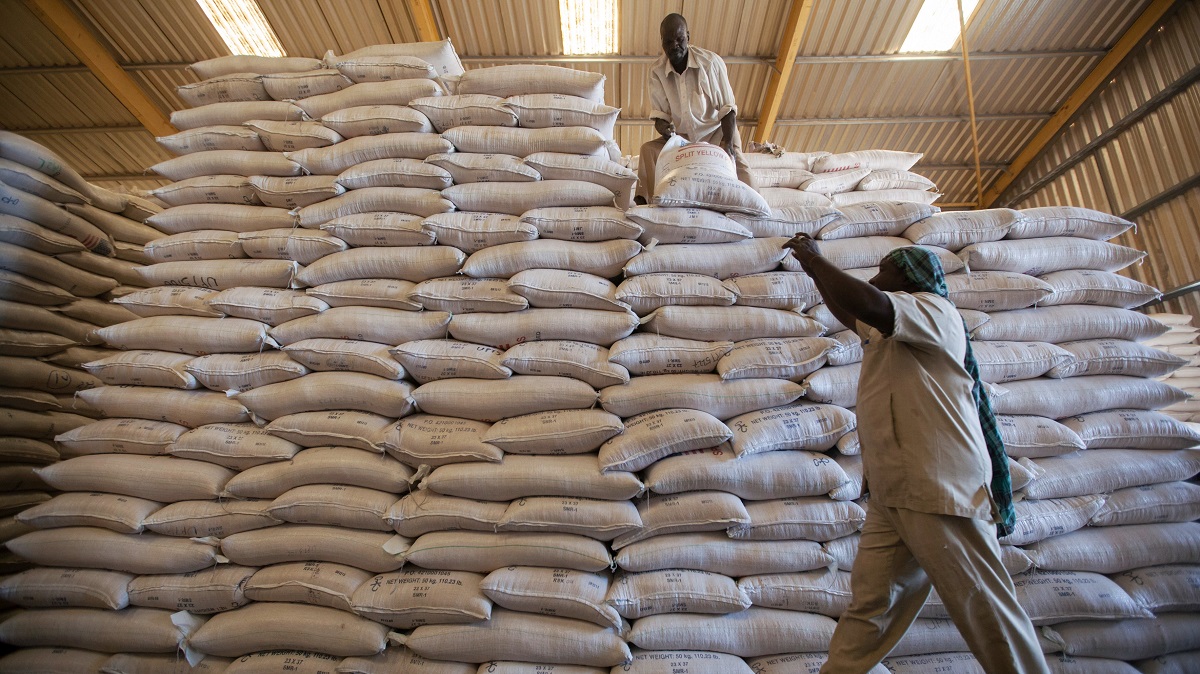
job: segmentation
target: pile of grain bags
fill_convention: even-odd
[[[911,170],[923,155],[916,153],[877,149],[841,153],[817,152],[748,152],[743,155],[749,167],[751,182],[775,209],[793,206],[827,206],[840,207],[867,202],[895,201],[931,204],[941,196],[933,182]]]
[[[0,480],[4,494],[0,498],[1,542],[32,530],[23,514],[30,506],[51,507],[51,489],[34,473],[36,468],[59,460],[59,450],[53,443],[54,436],[91,422],[97,413],[74,398],[76,392],[101,385],[102,380],[89,370],[88,364],[117,352],[99,348],[95,329],[135,318],[132,313],[104,301],[134,290],[141,282],[135,271],[145,260],[141,245],[161,235],[140,222],[157,209],[146,200],[126,197],[90,184],[49,149],[13,133],[0,130],[0,420]],[[10,575],[29,566],[6,549],[3,555],[3,572]]]
[[[443,45],[380,47],[340,58],[225,61],[201,66],[216,102],[175,114],[182,133],[162,141],[186,154],[155,169],[177,181],[155,192],[171,206],[153,221],[170,235],[148,245],[147,291],[120,298],[142,321],[102,333],[113,347],[160,352],[88,397],[111,418],[62,435],[59,445],[116,471],[86,465],[49,475],[63,490],[117,494],[121,530],[93,545],[69,549],[88,574],[126,574],[126,606],[88,604],[96,579],[52,581],[80,589],[41,614],[63,625],[84,609],[87,628],[105,635],[135,622],[154,642],[90,639],[46,626],[13,657],[91,657],[115,672],[163,664],[179,641],[210,671],[256,672],[298,667],[349,672],[719,672],[781,673],[819,669],[836,619],[849,600],[848,577],[866,507],[853,409],[861,345],[823,306],[813,284],[780,247],[797,230],[813,234],[836,264],[865,279],[888,250],[914,242],[934,248],[949,273],[952,295],[973,330],[1027,320],[1021,335],[977,333],[979,358],[997,398],[1010,400],[1003,428],[1017,486],[1026,489],[1019,535],[1004,542],[1004,558],[1040,626],[1056,671],[1121,671],[1119,662],[1189,650],[1195,599],[1186,589],[1193,567],[1171,561],[1188,538],[1190,450],[1136,449],[1153,467],[1105,469],[1123,448],[1089,447],[1067,422],[1082,410],[1023,409],[1041,386],[1085,374],[1096,404],[1159,406],[1180,396],[1152,380],[1181,362],[1140,351],[1127,358],[1159,368],[1111,379],[1120,359],[1073,355],[1067,342],[1114,339],[1109,323],[1136,321],[1093,290],[1114,291],[1124,303],[1154,290],[1121,284],[1097,258],[1129,256],[1070,223],[1098,213],[993,211],[948,215],[920,200],[833,205],[812,200],[775,203],[736,182],[718,154],[693,150],[662,164],[677,180],[653,205],[626,209],[634,175],[619,164],[597,75],[522,65],[456,73]],[[1163,550],[1136,560],[1160,580],[1155,593],[1138,595],[1051,547],[1098,503],[1111,484],[1149,490],[1163,516],[1117,510],[1103,522]],[[887,664],[895,671],[979,671],[936,599]],[[1040,261],[1015,271],[989,267],[986,244],[1018,242],[1022,235],[1058,252],[1085,280],[1055,277]],[[1167,635],[1116,655],[1081,646],[1091,622],[1110,629],[1165,626]],[[1089,479],[1060,497],[1060,456],[1098,457]],[[1056,319],[1055,295],[1090,332],[1053,332],[1030,320]],[[1182,519],[1169,532],[1135,518]],[[1130,402],[1134,378],[1154,396]],[[102,517],[72,526],[95,535]],[[1136,350],[1139,331],[1118,346]]]

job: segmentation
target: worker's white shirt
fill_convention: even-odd
[[[664,119],[674,124],[677,132],[692,141],[708,140],[720,127],[721,120],[728,112],[737,110],[725,63],[716,53],[689,45],[688,65],[682,74],[675,72],[665,54],[654,62],[650,74],[651,119]]]
[[[894,328],[890,337],[859,321],[856,327],[865,344],[856,406],[864,467],[872,500],[893,508],[993,520],[990,494],[991,464],[972,393],[973,379],[963,366],[967,339],[961,317],[950,301],[932,293],[888,293],[895,312]]]

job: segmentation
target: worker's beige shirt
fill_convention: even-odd
[[[735,99],[729,80],[725,63],[716,53],[689,45],[688,64],[683,73],[676,73],[664,53],[653,63],[650,74],[651,119],[664,119],[674,124],[678,133],[692,141],[709,140],[720,127],[721,119],[731,111],[736,111]]]
[[[871,499],[887,506],[924,512],[993,520],[989,485],[991,477],[990,461],[972,394],[973,380],[963,366],[967,339],[961,317],[950,301],[932,293],[888,293],[895,311],[894,329],[889,337],[860,321],[856,327],[865,344],[856,408],[865,474]]]

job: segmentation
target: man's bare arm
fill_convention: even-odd
[[[887,294],[868,283],[846,273],[822,256],[815,241],[806,235],[798,235],[786,244],[803,268],[813,279],[827,306],[838,320],[850,329],[854,329],[856,319],[876,328],[884,334],[890,334],[894,324],[894,308]]]

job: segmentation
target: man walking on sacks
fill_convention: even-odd
[[[931,251],[916,246],[893,250],[882,259],[879,272],[868,284],[842,271],[822,256],[815,240],[799,234],[785,244],[815,282],[832,314],[863,337],[864,353],[856,405],[865,478],[869,483],[870,501],[851,578],[852,602],[839,620],[822,674],[864,674],[881,661],[908,630],[934,586],[979,664],[989,673],[1049,674],[1030,619],[1016,600],[1013,583],[1001,561],[997,536],[1009,534],[1015,522],[1006,457],[960,314],[949,300],[941,264]]]
[[[742,156],[736,121],[736,104],[725,64],[718,54],[689,44],[690,36],[685,18],[681,14],[671,13],[659,25],[664,55],[658,58],[651,67],[649,88],[652,109],[650,116],[660,137],[643,144],[639,160],[638,203],[648,203],[654,194],[655,166],[668,138],[676,133],[693,142],[707,142],[721,147],[734,159],[739,180],[749,185],[748,167]]]

